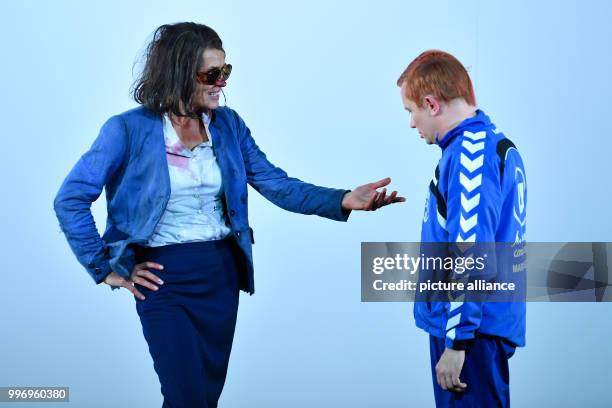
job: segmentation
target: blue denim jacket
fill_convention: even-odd
[[[68,174],[54,200],[54,208],[62,229],[74,254],[96,283],[101,283],[112,270],[127,279],[135,265],[133,244],[144,244],[149,239],[167,204],[170,194],[170,183],[161,116],[141,106],[112,117],[105,123],[89,151],[84,154]],[[247,203],[247,183],[274,204],[289,211],[305,214],[313,214],[339,221],[347,221],[350,212],[342,210],[341,203],[343,196],[348,190],[334,189],[316,186],[288,176],[283,170],[271,164],[256,144],[243,120],[230,108],[222,107],[214,110],[209,128],[223,179],[225,202],[234,237],[246,258],[248,280],[241,289],[252,294],[254,289],[252,251],[253,231],[249,226]],[[90,209],[91,205],[99,196],[105,187],[107,206],[107,225],[102,238],[98,233]]]

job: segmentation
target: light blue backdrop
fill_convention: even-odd
[[[71,387],[71,402],[62,407],[150,407],[162,405],[158,383],[130,294],[95,285],[76,261],[59,229],[52,208],[52,199],[67,172],[92,142],[104,120],[135,105],[127,92],[133,79],[132,66],[154,28],[164,23],[191,20],[207,24],[218,30],[234,70],[227,89],[228,103],[242,115],[265,153],[291,174],[322,185],[349,188],[390,175],[408,203],[372,213],[354,213],[347,224],[283,212],[252,192],[250,202],[251,222],[255,230],[256,296],[243,295],[228,379],[221,401],[223,407],[425,407],[433,405],[427,336],[414,327],[411,304],[365,304],[360,302],[360,241],[418,241],[426,189],[439,155],[438,147],[425,145],[409,126],[395,81],[410,60],[427,48],[440,48],[457,55],[471,70],[479,104],[519,147],[526,163],[529,187],[528,239],[532,241],[612,241],[610,158],[612,148],[609,98],[612,93],[611,7],[609,2],[370,1],[245,2],[211,1],[6,2],[2,7],[0,30],[0,70],[3,160],[1,208],[3,269],[0,280],[0,386],[53,385]],[[612,304],[530,304],[528,308],[528,345],[511,360],[512,398],[515,406],[610,406],[609,375],[612,358]],[[102,199],[92,207],[100,229],[104,226],[105,205]]]

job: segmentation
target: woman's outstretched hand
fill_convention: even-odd
[[[405,201],[405,197],[397,197],[397,191],[393,191],[390,195],[386,195],[387,189],[383,188],[380,192],[376,189],[387,186],[391,182],[391,178],[388,177],[379,181],[363,185],[356,188],[356,189],[345,194],[342,203],[342,208],[346,210],[356,210],[373,211],[386,205]]]
[[[125,288],[141,300],[145,299],[144,295],[138,290],[134,284],[138,284],[146,287],[152,290],[158,290],[157,284],[161,285],[164,282],[157,276],[148,270],[151,269],[163,270],[163,266],[160,264],[152,262],[145,262],[135,265],[129,280],[127,280],[113,271],[104,278],[104,283],[116,287],[123,287]]]

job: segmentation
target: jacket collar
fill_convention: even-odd
[[[492,130],[496,128],[491,122],[488,116],[481,110],[477,108],[475,116],[466,119],[461,122],[455,127],[446,133],[437,143],[443,151],[455,138],[456,136],[461,134],[466,130]]]

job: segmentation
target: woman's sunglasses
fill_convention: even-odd
[[[213,85],[217,83],[222,75],[223,80],[227,80],[231,74],[232,68],[232,64],[226,64],[220,68],[213,68],[208,71],[204,72],[197,72],[196,76],[199,82],[206,85]]]

